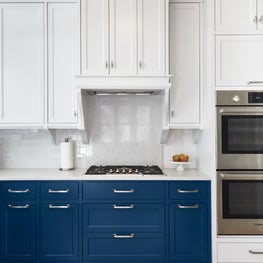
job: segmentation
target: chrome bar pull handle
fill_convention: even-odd
[[[29,189],[19,190],[8,189],[8,192],[11,193],[28,193],[31,191]]]
[[[192,206],[186,206],[179,204],[178,203],[178,208],[181,209],[197,209],[200,207],[198,206],[200,205],[196,204]]]
[[[70,191],[70,189],[60,190],[58,190],[48,189],[48,193],[69,193]]]
[[[14,209],[28,209],[30,206],[28,204],[20,206],[19,206],[8,204],[8,207]]]
[[[128,206],[121,206],[114,204],[113,207],[115,209],[133,209],[135,206],[132,204]]]
[[[177,189],[177,192],[180,193],[199,193],[199,190],[198,189],[190,190],[185,190]]]
[[[116,193],[134,193],[134,189],[126,190],[120,190],[114,189],[113,192]]]
[[[66,209],[70,208],[70,204],[64,205],[58,206],[60,205],[54,205],[50,204],[49,207],[51,209]]]
[[[263,81],[247,81],[248,86],[249,85],[258,84],[263,84]]]
[[[257,251],[249,250],[249,253],[252,254],[263,254],[263,251]]]
[[[134,236],[136,235],[132,233],[128,235],[119,235],[115,233],[113,235],[114,238],[119,239],[128,239],[136,237]]]

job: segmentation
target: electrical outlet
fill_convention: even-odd
[[[12,154],[3,154],[3,160],[6,161],[13,161],[14,157]]]

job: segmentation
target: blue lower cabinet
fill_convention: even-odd
[[[83,261],[120,262],[122,263],[127,262],[140,262],[144,261],[153,262],[165,262],[165,250],[164,233],[142,233],[118,232],[115,233],[85,233],[83,237]]]
[[[60,204],[54,203],[56,204],[41,204],[40,207],[40,261],[59,261],[63,262],[70,261],[79,261],[79,246],[80,248],[79,239],[79,205],[70,203],[71,204]]]
[[[210,257],[210,252],[211,248],[210,241],[210,223],[209,216],[210,210],[207,203],[202,203],[186,201],[179,202],[178,203],[170,205],[170,260],[177,262],[190,262],[209,261]]]
[[[3,262],[10,261],[14,262],[19,261],[28,262],[32,262],[36,261],[37,257],[36,247],[37,231],[37,208],[36,204],[28,202],[20,203],[11,202],[9,203],[5,203],[1,205],[1,233],[0,237],[1,251],[1,259]]]

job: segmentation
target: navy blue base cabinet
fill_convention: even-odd
[[[14,182],[0,182],[0,263],[39,263],[43,262],[48,263],[93,263],[97,262],[106,263],[188,263],[211,263],[211,256],[210,181],[204,181],[47,181],[34,181]]]

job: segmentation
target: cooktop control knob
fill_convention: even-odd
[[[235,95],[232,99],[232,101],[237,103],[238,102],[240,101],[240,96],[239,95]]]

